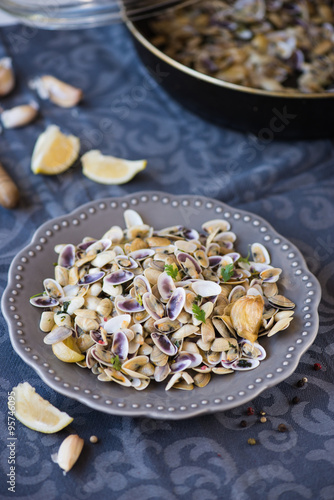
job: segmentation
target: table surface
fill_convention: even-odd
[[[50,73],[83,89],[85,96],[83,103],[75,110],[64,110],[42,101],[39,120],[27,128],[3,132],[0,141],[0,160],[17,183],[21,193],[21,202],[16,210],[10,211],[0,208],[0,291],[6,286],[8,266],[18,250],[27,244],[41,223],[70,211],[87,201],[149,189],[209,196],[263,216],[281,233],[299,247],[322,286],[323,296],[320,308],[320,329],[315,343],[302,358],[296,372],[280,385],[267,390],[250,404],[257,412],[247,417],[247,405],[227,412],[176,422],[111,416],[94,411],[51,390],[39,378],[12,350],[4,318],[0,316],[1,410],[1,498],[12,497],[7,484],[8,465],[7,393],[17,382],[28,381],[44,397],[75,418],[70,428],[55,435],[39,434],[17,423],[16,438],[16,497],[36,500],[105,498],[125,500],[137,497],[143,500],[163,499],[212,500],[225,498],[233,500],[263,499],[278,500],[312,499],[329,500],[334,499],[334,340],[333,336],[334,302],[334,209],[334,149],[332,140],[282,142],[275,139],[270,142],[257,141],[253,136],[221,128],[200,119],[174,101],[157,85],[137,58],[129,34],[123,25],[74,32],[48,32],[20,26],[6,26],[0,33],[0,52],[13,57],[17,81],[15,91],[1,102],[7,108],[35,97],[26,84],[30,78],[41,73]],[[148,167],[130,183],[122,186],[105,186],[94,183],[83,176],[79,165],[56,177],[34,176],[30,170],[30,157],[36,138],[51,122],[80,137],[83,151],[100,148],[104,153],[131,159],[148,158]],[[72,471],[65,477],[49,456],[57,450],[69,430],[76,432],[86,440],[84,451]],[[267,423],[259,423],[259,410],[266,411]],[[305,376],[309,379],[303,388],[298,388],[295,383]],[[89,443],[90,434],[98,435],[100,442],[94,445]],[[281,422],[287,426],[289,432],[281,433],[276,429]],[[299,405],[290,403],[294,395],[300,398]],[[252,437],[258,441],[254,447],[246,441]],[[313,369],[315,361],[322,365],[320,372]],[[240,428],[240,420],[246,420],[247,428]]]

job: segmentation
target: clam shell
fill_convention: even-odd
[[[145,259],[154,255],[155,254],[155,250],[147,248],[145,249],[141,249],[133,251],[127,255],[129,256],[127,257],[140,261],[145,260]]]
[[[138,391],[140,391],[146,389],[150,382],[150,378],[146,377],[142,378],[133,378],[131,385]]]
[[[119,357],[120,360],[124,360],[128,357],[129,344],[127,336],[121,331],[117,331],[119,332],[114,333],[113,337],[112,346],[112,352]]]
[[[155,367],[154,376],[154,380],[155,378],[156,382],[161,382],[166,379],[170,372],[170,368],[168,363],[167,363],[164,365]]]
[[[90,332],[90,336],[92,340],[102,346],[106,346],[108,345],[108,341],[105,334],[102,333],[101,330],[91,330]]]
[[[278,268],[272,268],[270,269],[265,270],[261,272],[260,273],[260,278],[266,283],[272,283],[277,282],[279,278],[281,273],[282,273],[282,269]]]
[[[139,226],[144,224],[142,219],[140,215],[134,210],[130,209],[126,209],[128,210],[125,210],[123,215],[127,229],[128,229],[134,226]]]
[[[55,324],[54,321],[54,312],[52,311],[43,311],[40,320],[39,326],[41,330],[45,333],[47,333],[51,331]]]
[[[204,387],[210,382],[211,378],[211,375],[212,374],[203,372],[204,373],[198,372],[194,377],[194,382],[196,386],[200,387]]]
[[[221,293],[221,286],[216,283],[210,281],[204,280],[198,280],[193,283],[192,284],[192,288],[196,295],[200,295],[202,297],[209,297],[217,295]]]
[[[122,284],[127,282],[132,279],[135,276],[132,272],[124,270],[119,270],[111,273],[104,277],[104,284],[107,283],[114,286]]]
[[[176,372],[185,370],[187,368],[191,368],[196,367],[200,364],[202,363],[202,357],[200,354],[190,353],[182,351],[181,351],[175,359],[175,364],[174,362],[171,366],[171,371],[175,373]]]
[[[154,327],[161,332],[165,334],[169,334],[176,331],[177,330],[181,327],[181,323],[177,320],[172,321],[170,318],[163,318],[156,320],[154,323]]]
[[[258,359],[246,358],[240,358],[234,362],[230,365],[230,368],[236,371],[248,371],[253,369],[259,366],[260,362]]]
[[[122,242],[123,238],[123,231],[121,227],[117,226],[113,226],[103,235],[102,239],[107,239],[111,240],[112,244],[114,245]]]
[[[175,242],[175,247],[179,250],[183,252],[190,253],[194,253],[197,249],[197,245],[193,243],[192,243],[189,241],[179,240]]]
[[[285,297],[281,295],[277,295],[273,296],[268,299],[269,304],[279,309],[286,310],[294,309],[295,308],[295,304],[291,301]]]
[[[122,268],[127,270],[134,269],[138,268],[138,263],[132,258],[128,256],[124,255],[118,255],[120,256],[116,256],[115,259],[114,259],[118,266]]]
[[[75,249],[74,245],[70,244],[68,244],[62,249],[59,255],[58,261],[58,265],[63,267],[65,268],[69,268],[73,266],[75,261]]]
[[[165,311],[163,306],[161,303],[152,293],[147,292],[143,295],[142,300],[143,298],[143,304],[148,314],[150,314],[153,318],[157,320],[161,319],[164,315]]]
[[[45,308],[50,308],[57,306],[59,303],[59,301],[51,297],[47,296],[43,295],[45,296],[32,297],[30,300],[30,304],[36,307]]]
[[[176,287],[175,288],[174,280],[165,272],[164,272],[159,275],[157,283],[158,290],[160,295],[163,300],[169,300],[173,293]]]
[[[268,264],[270,264],[270,256],[266,248],[260,243],[255,243],[251,245],[251,248],[252,260],[257,263]]]
[[[138,372],[138,369],[149,362],[149,358],[146,356],[137,356],[125,361],[122,365],[122,370],[132,377],[139,378],[148,378],[145,376]]]
[[[183,228],[182,233],[182,235],[185,239],[190,240],[198,240],[199,238],[199,234],[195,229],[189,228]]]
[[[140,312],[145,310],[144,306],[139,303],[136,299],[132,298],[125,298],[127,299],[119,300],[117,302],[117,308],[121,311],[127,313],[131,313]]]
[[[209,267],[209,259],[205,251],[204,251],[200,249],[196,251],[195,251],[194,255],[196,259],[199,263],[201,267],[205,268]]]
[[[166,309],[167,314],[169,318],[173,321],[177,319],[183,308],[185,301],[186,296],[183,288],[176,288],[172,294],[167,304]]]
[[[79,286],[86,285],[90,285],[101,280],[105,275],[105,272],[101,271],[97,272],[91,273],[90,274],[86,274],[81,278],[79,279],[78,284]]]
[[[151,287],[149,282],[145,276],[141,275],[134,277],[133,283],[135,291],[135,295],[138,296],[142,296],[147,292],[151,292]]]
[[[174,356],[177,352],[177,347],[170,341],[166,335],[163,335],[156,332],[151,333],[151,337],[156,346],[165,354],[169,356]]]
[[[266,352],[265,350],[260,344],[256,343],[252,343],[246,340],[242,340],[239,345],[241,349],[242,353],[242,357],[252,358],[257,359],[260,361],[264,360],[266,357]]]
[[[44,343],[48,345],[51,345],[64,340],[72,335],[73,331],[72,329],[63,326],[59,326],[55,328],[43,338]]]
[[[97,254],[97,256],[91,261],[91,265],[98,268],[102,268],[114,260],[116,256],[115,252],[111,250],[107,251],[105,251],[101,253]]]
[[[215,219],[206,222],[202,225],[202,229],[208,233],[211,233],[217,230],[217,229],[222,232],[229,231],[231,227],[230,223],[227,221],[223,219]]]
[[[186,275],[188,275],[193,278],[197,279],[199,276],[201,272],[201,268],[199,264],[194,257],[186,253],[180,252],[181,253],[177,254],[177,259]]]
[[[43,282],[44,289],[48,296],[53,298],[57,300],[61,300],[64,296],[64,291],[62,287],[60,286],[58,282],[53,279],[45,279]]]
[[[93,358],[103,365],[111,366],[112,368],[113,364],[113,361],[114,357],[112,353],[103,349],[94,346],[94,347],[91,348],[90,352]]]
[[[110,334],[115,333],[120,330],[126,329],[130,323],[131,321],[131,315],[129,314],[125,314],[123,315],[119,315],[114,317],[110,319],[106,322],[102,324],[103,328]]]
[[[173,332],[172,339],[175,340],[180,340],[196,333],[199,331],[199,327],[191,324],[185,324],[180,328]],[[171,332],[166,332],[169,333]]]
[[[115,382],[120,385],[127,387],[131,387],[131,385],[132,385],[130,381],[124,374],[119,371],[118,371],[113,368],[105,368],[105,372],[110,378],[110,380]]]

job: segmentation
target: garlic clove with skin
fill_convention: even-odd
[[[15,83],[15,78],[13,70],[12,65],[11,59],[9,57],[5,57],[0,60],[0,96],[4,96],[10,93],[14,87]]]
[[[253,342],[257,341],[259,329],[261,325],[264,306],[264,301],[262,295],[247,295],[240,298],[233,303],[230,314],[233,326],[239,336]]]
[[[17,106],[7,110],[4,110],[1,114],[1,118],[3,126],[8,129],[23,127],[33,121],[36,117],[38,113],[38,105],[34,102],[30,102],[32,103]]]
[[[36,90],[40,98],[44,99],[48,99],[55,104],[61,107],[68,108],[76,106],[79,103],[83,96],[82,90],[66,83],[50,75],[43,75],[45,76],[38,77],[31,81],[29,85],[32,89]]]
[[[56,456],[52,456],[53,461],[58,464],[60,468],[64,470],[65,473],[71,469],[78,459],[81,453],[84,444],[84,440],[75,434],[68,436],[62,443]]]

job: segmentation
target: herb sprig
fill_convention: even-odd
[[[221,274],[224,282],[225,282],[229,281],[232,276],[234,272],[234,265],[232,262],[221,269]]]
[[[205,311],[198,306],[199,305],[194,303],[192,307],[192,311],[194,315],[195,318],[203,323],[205,323],[206,322],[205,317]]]
[[[118,355],[117,355],[111,359],[111,363],[112,363],[114,369],[118,371],[122,370],[121,369],[122,364],[120,360]]]
[[[174,280],[175,280],[178,274],[178,268],[172,264],[166,264],[165,267],[165,272]]]

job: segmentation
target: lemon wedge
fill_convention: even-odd
[[[38,138],[33,151],[31,163],[31,169],[36,174],[54,175],[59,174],[67,170],[74,162],[78,158],[80,146],[80,139],[72,135],[66,135],[61,132],[59,127],[55,125],[50,125]]]
[[[54,433],[62,429],[71,423],[74,419],[66,413],[61,411],[55,407],[36,393],[35,388],[31,386],[28,382],[24,382],[13,388],[13,392],[15,393],[15,417],[23,424],[33,430],[45,433]]]
[[[73,337],[69,337],[62,341],[52,344],[52,350],[55,356],[60,360],[64,362],[73,363],[81,361],[86,357],[82,354],[77,346]]]
[[[106,156],[97,150],[91,150],[83,155],[81,159],[83,167],[83,174],[92,180],[99,183],[111,185],[114,184],[123,184],[130,181],[139,171],[145,169],[147,162],[146,160],[131,161],[111,156]]]

